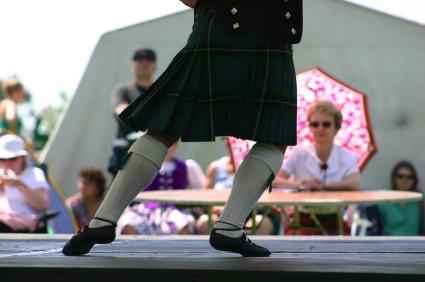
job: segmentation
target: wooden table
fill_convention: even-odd
[[[295,226],[299,227],[299,215],[298,208],[301,206],[305,207],[312,206],[335,206],[338,211],[338,233],[343,236],[343,209],[349,205],[354,204],[404,203],[419,201],[423,198],[421,193],[389,190],[359,191],[317,192],[283,192],[276,189],[271,193],[264,193],[255,206],[253,217],[253,232],[255,232],[260,224],[256,224],[255,220],[256,210],[261,207],[266,208],[266,214],[270,211],[272,206],[280,208],[284,215],[284,206],[295,206]],[[167,204],[174,204],[179,206],[192,207],[206,207],[208,210],[208,225],[211,230],[212,223],[211,221],[212,213],[213,206],[224,206],[230,194],[229,190],[220,191],[212,190],[168,190],[166,191],[156,191],[142,192],[137,196],[137,200],[144,201],[152,201]],[[316,215],[311,209],[310,216],[316,223],[321,231],[325,234],[326,233]],[[296,233],[299,234],[299,228]]]

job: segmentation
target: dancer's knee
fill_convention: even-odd
[[[247,157],[255,158],[262,161],[268,166],[275,176],[276,176],[280,169],[282,165],[284,153],[287,146],[282,145],[278,145],[262,143],[256,143],[251,149]]]
[[[168,151],[168,149],[166,145],[160,142],[149,134],[145,134],[139,138],[133,143],[128,152],[128,155],[136,154],[147,159],[151,161],[159,168],[162,166],[162,163]]]
[[[274,144],[275,148],[276,147],[284,154],[286,150],[287,146],[282,144]]]
[[[164,134],[158,131],[152,130],[148,130],[147,134],[159,142],[163,144],[168,148],[169,148],[179,140],[179,138],[175,138],[165,137]]]

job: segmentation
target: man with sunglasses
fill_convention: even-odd
[[[357,190],[360,188],[360,175],[357,163],[357,156],[341,146],[334,144],[334,139],[340,128],[342,123],[342,113],[336,106],[329,101],[320,101],[313,105],[309,110],[307,114],[307,118],[313,138],[313,144],[299,148],[293,152],[287,161],[285,161],[277,179],[274,184],[280,186],[289,186],[299,188],[303,190],[318,191]],[[311,208],[317,214],[320,221],[331,234],[337,234],[337,211],[335,207],[329,206],[316,206]],[[307,209],[301,209],[301,224],[304,226],[317,226],[310,218]],[[302,230],[301,234],[310,235],[318,235],[318,232]],[[284,233],[292,235],[296,232],[290,228]],[[349,228],[345,225],[345,234],[349,233]]]

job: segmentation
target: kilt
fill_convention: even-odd
[[[144,130],[149,129],[162,132],[165,137],[176,138],[181,137],[182,141],[214,141],[216,136],[229,136],[267,143],[291,145],[296,144],[296,116],[297,98],[296,75],[292,55],[292,44],[270,45],[263,31],[257,30],[247,34],[232,36],[227,34],[222,24],[216,19],[216,12],[208,0],[200,1],[196,8],[193,29],[185,47],[178,53],[163,74],[137,99],[124,110],[120,116],[123,122],[135,130]]]

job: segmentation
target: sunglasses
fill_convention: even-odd
[[[324,128],[330,128],[332,124],[330,121],[325,121],[321,122],[312,122],[308,125],[313,128],[317,128],[321,125]]]
[[[414,178],[412,174],[396,174],[395,176],[396,178],[401,179],[412,180]]]
[[[6,159],[0,158],[0,161],[4,161],[2,162],[7,161],[15,161],[19,159],[19,157],[15,157],[13,158],[8,158]]]

